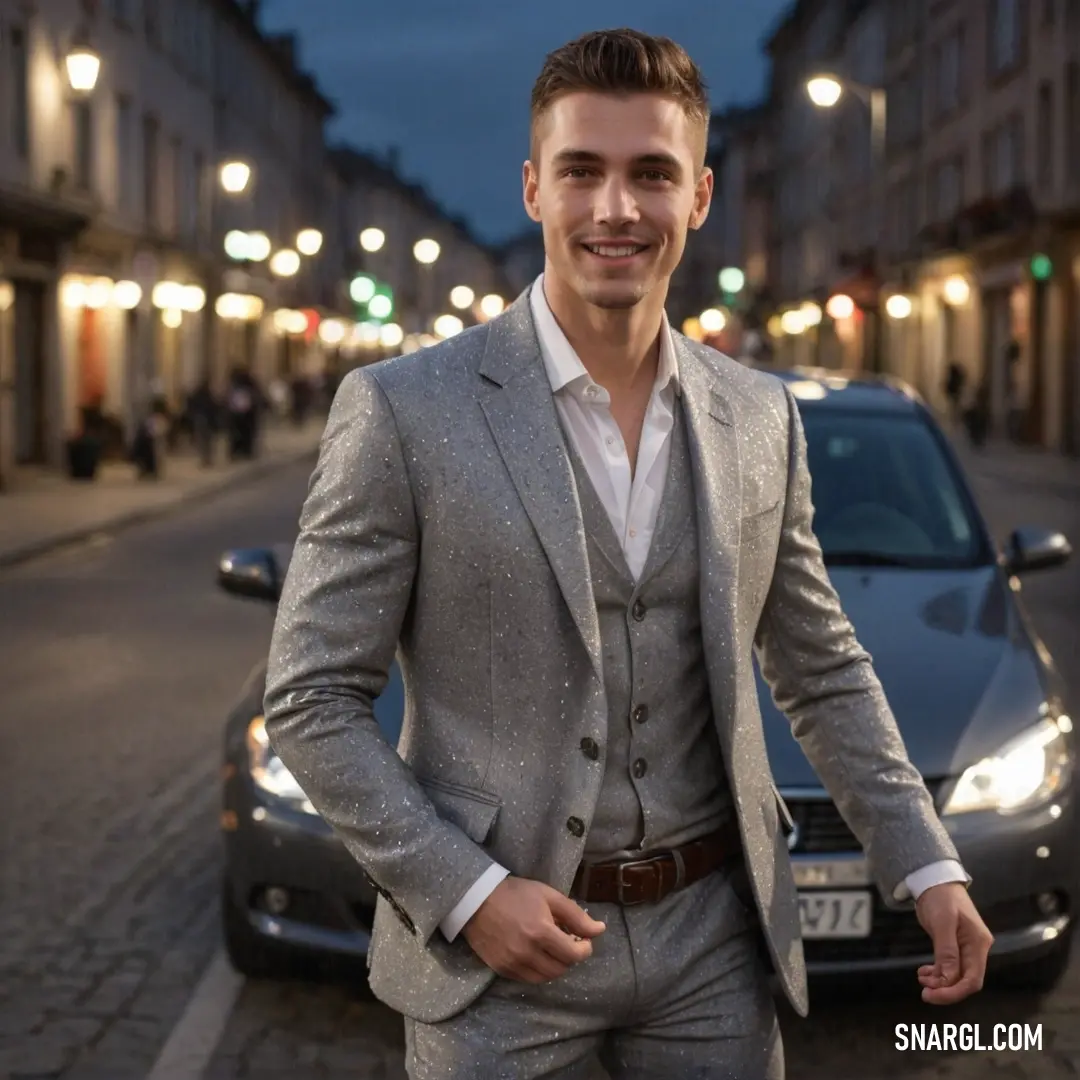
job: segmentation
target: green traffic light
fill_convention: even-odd
[[[1052,262],[1048,256],[1040,253],[1033,256],[1030,263],[1031,276],[1037,280],[1044,281],[1050,278],[1053,271]]]

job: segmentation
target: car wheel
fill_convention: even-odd
[[[278,943],[268,940],[253,929],[244,911],[237,903],[227,880],[223,883],[221,897],[221,918],[225,949],[231,964],[237,972],[251,979],[271,979],[291,974],[295,964],[289,950]]]
[[[1069,969],[1071,958],[1071,933],[1067,935],[1053,950],[1034,960],[1009,965],[995,975],[988,978],[987,982],[1007,990],[1042,996],[1053,992]]]

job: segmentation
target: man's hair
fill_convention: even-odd
[[[666,96],[678,102],[689,118],[699,126],[702,133],[700,156],[704,158],[710,114],[707,84],[700,70],[685,50],[673,40],[626,28],[590,32],[548,54],[531,96],[531,127],[534,140],[538,123],[557,98],[569,93],[580,92],[606,93],[615,95],[654,94]]]

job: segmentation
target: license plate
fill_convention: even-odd
[[[839,938],[864,938],[870,935],[872,924],[872,906],[871,893],[867,891],[813,891],[799,894],[800,913],[802,936],[806,939]]]

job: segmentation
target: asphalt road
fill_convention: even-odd
[[[218,1018],[204,1069],[194,1039],[185,1080],[402,1078],[400,1022],[349,980],[234,984],[221,977],[216,918],[220,855],[217,827],[217,775],[223,714],[269,640],[270,612],[219,594],[212,583],[215,561],[222,548],[291,539],[307,479],[306,466],[102,544],[59,555],[0,577],[0,814],[0,1079],[144,1080],[179,1023],[187,1039],[193,1013]],[[829,994],[816,990],[809,1021],[782,1013],[790,1080],[823,1080],[840,1075],[917,1080],[1003,1077],[1048,1080],[1079,1075],[1080,963],[1064,986],[1046,1002],[1004,997],[989,990],[967,1006],[946,1012],[919,1005],[915,984]],[[1041,1024],[1042,1050],[1010,1054],[898,1052],[893,1046],[896,1023],[981,1022],[985,1039],[993,1022]],[[1024,589],[1038,625],[1064,669],[1080,657],[1080,570],[1079,558],[1067,569],[1033,579]],[[990,477],[978,482],[986,510],[1001,535],[1013,524],[1043,524],[1065,529],[1080,543],[1080,502],[1034,484],[1005,488]]]

